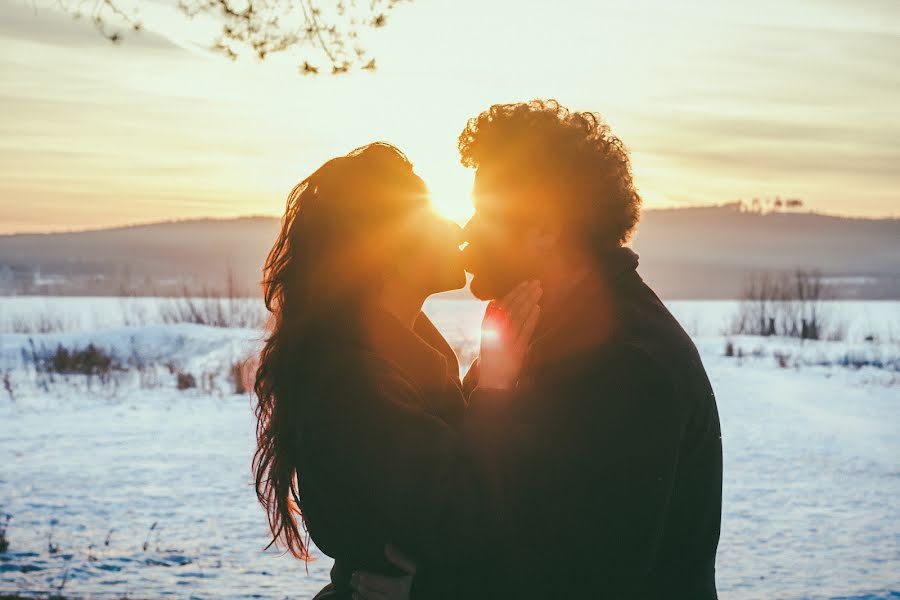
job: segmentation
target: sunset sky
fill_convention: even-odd
[[[391,13],[389,26],[370,35],[367,44],[380,65],[379,71],[339,77],[297,75],[295,56],[260,64],[252,60],[232,62],[203,51],[203,32],[181,21],[165,1],[145,0],[147,33],[127,36],[123,44],[113,47],[88,24],[57,13],[48,0],[0,0],[0,233],[79,229],[158,220],[280,213],[288,189],[327,158],[380,138],[403,148],[432,189],[436,205],[460,222],[468,216],[471,174],[458,164],[455,141],[466,120],[494,103],[553,96],[574,109],[599,111],[632,151],[636,181],[648,207],[684,206],[779,195],[800,198],[817,211],[864,216],[900,216],[900,3],[894,0],[629,1],[417,0]]]

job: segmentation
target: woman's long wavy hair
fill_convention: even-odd
[[[254,388],[257,399],[257,445],[253,460],[257,497],[267,513],[272,539],[267,548],[277,543],[302,560],[309,560],[308,541],[297,478],[299,457],[295,454],[298,418],[309,389],[306,385],[315,371],[314,361],[326,345],[353,331],[363,304],[376,290],[403,234],[397,229],[413,208],[422,206],[427,189],[401,151],[387,143],[373,143],[327,162],[291,190],[278,236],[265,262],[263,282],[265,305],[270,312],[269,335],[260,355]]]

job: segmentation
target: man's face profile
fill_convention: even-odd
[[[463,251],[465,269],[472,274],[471,291],[477,298],[485,300],[499,298],[505,295],[519,282],[535,275],[538,270],[534,257],[526,241],[530,227],[521,194],[514,191],[514,187],[496,174],[482,167],[476,172],[474,189],[475,213],[465,227],[464,238],[468,244]]]

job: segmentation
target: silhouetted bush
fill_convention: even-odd
[[[845,337],[846,329],[844,323],[830,322],[823,302],[829,299],[829,292],[819,272],[799,270],[789,274],[757,273],[750,276],[745,285],[738,312],[732,323],[731,333],[736,335],[781,336],[811,340],[828,339],[836,341]]]
[[[113,356],[92,343],[82,349],[70,349],[58,344],[56,350],[42,361],[44,370],[48,372],[66,375],[72,374],[92,376],[97,376],[104,381],[112,371],[121,370],[120,366]]]
[[[790,357],[791,357],[790,353],[776,351],[773,355],[775,359],[777,365],[781,368],[787,368],[789,365]]]
[[[9,396],[10,400],[14,401],[15,399],[14,389],[12,381],[11,371],[7,369],[4,371],[2,379],[4,389]]]
[[[229,378],[233,386],[234,393],[242,395],[248,393],[252,387],[253,379],[257,364],[256,360],[252,356],[251,358],[233,362],[229,371]]]
[[[7,514],[5,517],[4,521],[0,526],[0,554],[5,553],[9,547],[9,543],[6,534],[11,516]]]
[[[178,390],[185,390],[193,388],[197,386],[196,380],[193,374],[189,373],[179,372],[176,376],[176,386]]]

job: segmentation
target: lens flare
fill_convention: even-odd
[[[492,302],[487,307],[484,321],[483,321],[481,334],[482,338],[482,342],[497,344],[501,341],[509,320],[509,316],[505,309],[496,302]]]
[[[482,328],[481,337],[481,342],[495,343],[499,342],[501,336],[499,330],[496,326],[486,326]]]

